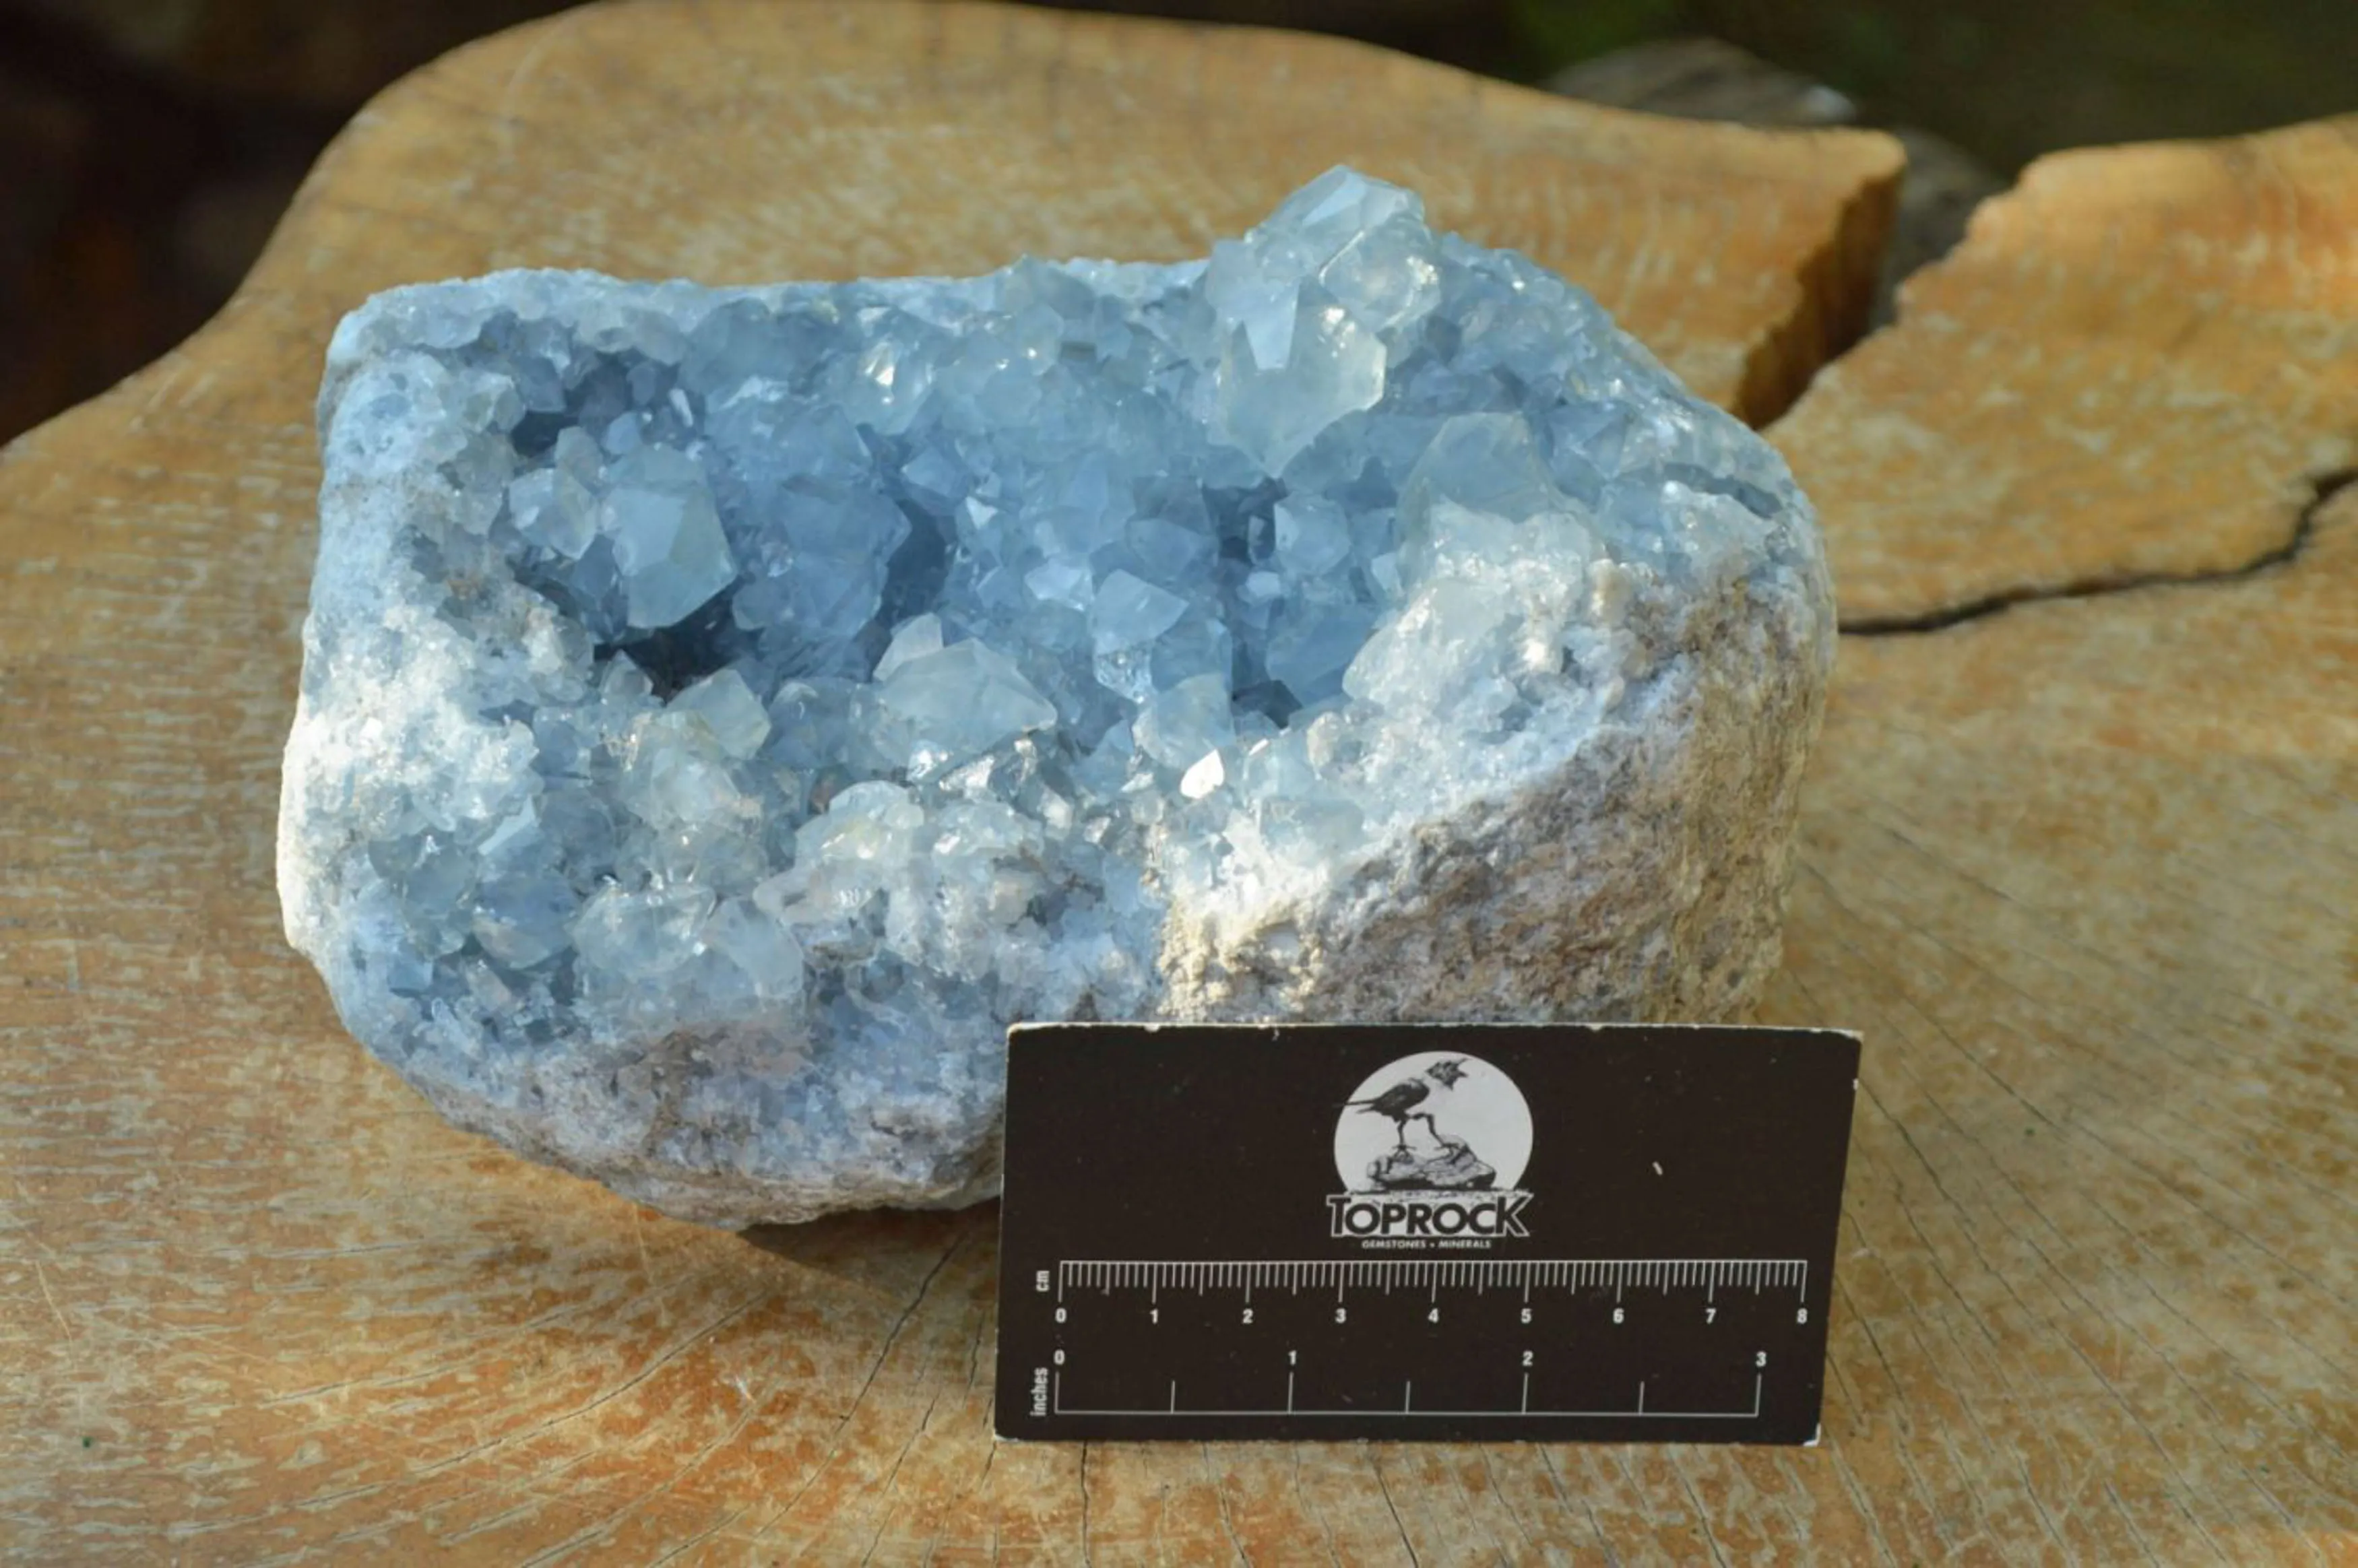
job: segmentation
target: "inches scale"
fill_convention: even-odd
[[[1506,1439],[1810,1443],[1818,1432],[1834,1242],[1858,1057],[1856,1037],[1831,1031],[1632,1025],[1206,1027],[1077,1024],[1020,1027],[1011,1034],[996,1428],[1013,1439]]]

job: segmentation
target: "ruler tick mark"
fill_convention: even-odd
[[[1796,1441],[1813,1430],[1828,1312],[1810,1289],[1829,1272],[1841,1193],[1833,1158],[1853,1098],[1814,1076],[1854,1076],[1856,1043],[1777,1035],[1778,1051],[1726,1063],[1727,1030],[1600,1037],[1597,1050],[1565,1053],[1546,1038],[1504,1028],[1465,1037],[1489,1054],[1460,1065],[1457,1100],[1439,1095],[1437,1138],[1472,1108],[1485,1071],[1517,1078],[1531,1109],[1620,1095],[1644,1106],[1676,1089],[1661,1069],[1751,1071],[1794,1057],[1743,1095],[1682,1100],[1676,1119],[1634,1115],[1588,1131],[1598,1168],[1702,1164],[1710,1183],[1650,1183],[1617,1226],[1643,1241],[1617,1249],[1568,1206],[1502,1259],[1469,1240],[1396,1241],[1441,1223],[1412,1205],[1368,1233],[1361,1200],[1314,1201],[1324,1178],[1288,1184],[1296,1213],[1268,1214],[1261,1173],[1220,1153],[1199,1135],[1287,1065],[1217,1029],[1190,1038],[1184,1063],[1125,1025],[1020,1032],[1010,1039],[1011,1098],[1043,1104],[1140,1100],[1120,1088],[1149,1068],[1169,1080],[1130,1125],[1097,1116],[1054,1142],[1015,1141],[1002,1218],[997,1431],[1010,1438],[1409,1440]],[[1359,1059],[1450,1040],[1332,1030],[1299,1040],[1300,1105],[1334,1106]],[[1716,1325],[1716,1288],[1757,1297]],[[1159,1316],[1160,1284],[1199,1300]],[[1314,1137],[1298,1152],[1305,1172],[1326,1162]],[[1781,1376],[1777,1409],[1766,1404],[1765,1366]],[[1739,1168],[1738,1152],[1777,1176],[1756,1183]],[[1650,1287],[1663,1297],[1656,1313],[1629,1299]],[[1444,1284],[1454,1292],[1444,1336],[1437,1296]],[[1104,1059],[1127,1050],[1140,1059],[1113,1074]],[[1739,1405],[1743,1370],[1755,1371],[1755,1398]],[[1146,1403],[1158,1373],[1166,1383],[1163,1410]],[[1094,1284],[1105,1310],[1091,1315],[1079,1299]],[[1076,1372],[1075,1405],[1063,1404],[1063,1371]],[[1541,1349],[1549,1354],[1549,1386],[1534,1386]],[[1382,1128],[1362,1116],[1351,1124],[1380,1143]],[[1067,1179],[1082,1151],[1091,1182]],[[1429,1311],[1416,1313],[1411,1292],[1425,1283]],[[1570,1316],[1535,1317],[1541,1298]],[[1738,1130],[1761,1147],[1724,1148]],[[1325,1311],[1299,1300],[1333,1291]],[[1400,1378],[1398,1406],[1379,1390]],[[1195,1392],[1180,1406],[1180,1372]]]
[[[1314,1287],[1333,1280],[1339,1304],[1350,1287],[1427,1285],[1427,1301],[1437,1309],[1440,1286],[1485,1292],[1489,1285],[1519,1285],[1525,1303],[1537,1285],[1559,1285],[1576,1292],[1612,1283],[1617,1303],[1631,1286],[1682,1290],[1704,1286],[1707,1302],[1715,1303],[1717,1282],[1739,1286],[1749,1277],[1758,1294],[1763,1287],[1804,1290],[1807,1262],[1790,1259],[1455,1260],[1066,1260],[1056,1266],[1056,1296],[1061,1303],[1066,1286],[1148,1291],[1150,1303],[1158,1303],[1161,1281],[1194,1282],[1200,1296],[1234,1289],[1249,1303],[1256,1290],[1282,1283],[1296,1292],[1305,1280]],[[1416,1408],[1413,1379],[1403,1379],[1401,1405],[1386,1411],[1322,1400],[1318,1408],[1303,1408],[1297,1371],[1289,1366],[1282,1409],[1233,1408],[1199,1388],[1204,1408],[1179,1409],[1177,1379],[1167,1378],[1163,1410],[1062,1406],[1062,1368],[1051,1368],[1046,1415],[1100,1417],[1375,1419],[1424,1425],[1434,1420],[1527,1419],[1531,1421],[1737,1422],[1765,1420],[1765,1373],[1758,1373],[1748,1410],[1650,1409],[1650,1378],[1639,1381],[1634,1406],[1612,1410],[1555,1410],[1532,1407],[1530,1369],[1520,1372],[1516,1403],[1494,1408],[1465,1408],[1444,1396],[1444,1408]]]

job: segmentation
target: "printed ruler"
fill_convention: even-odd
[[[1859,1050],[1857,1037],[1834,1031],[1624,1025],[1216,1027],[1076,1024],[1011,1031],[996,1419],[1000,1435],[1019,1439],[1509,1439],[1808,1443],[1818,1433],[1834,1246]]]

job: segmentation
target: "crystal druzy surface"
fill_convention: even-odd
[[[1831,602],[1812,517],[1773,450],[1682,388],[1583,293],[1525,258],[1433,231],[1411,192],[1336,169],[1203,263],[1022,263],[988,277],[716,289],[534,271],[391,291],[342,323],[322,391],[322,539],[285,787],[279,874],[290,937],[318,962],[349,1027],[456,1119],[683,1215],[742,1224],[866,1204],[966,1202],[993,1190],[1006,1023],[1068,1018],[1709,1016],[1742,1004],[1773,961],[1797,780],[1832,655]]]

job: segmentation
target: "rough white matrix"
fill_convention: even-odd
[[[286,760],[278,872],[289,938],[319,965],[347,1025],[454,1120],[681,1216],[736,1225],[877,1204],[964,1204],[995,1190],[1005,1025],[1029,1019],[1714,1019],[1742,1008],[1775,963],[1799,782],[1833,654],[1831,592],[1811,511],[1769,447],[1687,392],[1579,290],[1520,256],[1433,232],[1410,192],[1336,169],[1204,264],[1022,263],[989,277],[717,289],[535,271],[393,290],[347,318],[332,344],[319,410],[326,477],[301,697]]]

